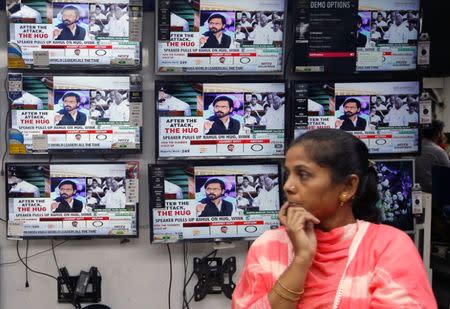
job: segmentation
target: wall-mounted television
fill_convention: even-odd
[[[158,0],[156,11],[156,38],[155,69],[158,74],[183,74],[187,73],[196,74],[206,73],[251,74],[283,74],[284,47],[286,26],[286,0],[248,0],[244,1],[234,0],[221,1],[217,0]]]
[[[415,182],[414,159],[387,159],[385,160],[375,160],[379,180],[378,187],[379,198],[377,206],[381,211],[382,223],[387,224],[408,232],[414,232],[414,217],[412,213],[412,188]]]
[[[9,153],[14,155],[19,154],[55,153],[68,152],[133,153],[141,152],[143,99],[142,98],[142,75],[117,75],[113,76],[83,75],[34,75],[18,73],[9,73],[7,83],[9,104],[11,113],[9,139]]]
[[[6,0],[6,10],[9,24],[8,43],[8,69],[27,69],[78,70],[82,69],[101,70],[127,70],[141,68],[142,17],[142,0],[98,0],[94,1],[36,0]]]
[[[277,214],[280,207],[280,189],[282,185],[279,163],[262,163],[254,162],[246,165],[221,162],[213,165],[206,165],[188,164],[176,166],[172,165],[149,165],[149,183],[151,187],[150,210],[151,239],[152,243],[168,243],[184,241],[210,241],[240,239],[254,239],[267,230],[277,228],[279,224]]]
[[[69,163],[34,163],[6,163],[6,187],[7,237],[12,239],[65,238],[91,238],[138,237],[139,171],[138,162],[90,163],[73,162]]]
[[[410,82],[397,82],[337,83],[331,82],[311,83],[297,82],[293,83],[294,101],[294,119],[293,124],[294,138],[307,131],[322,128],[334,128],[348,131],[365,142],[369,149],[370,154],[417,154],[419,150],[419,104],[420,84],[417,80]]]
[[[176,159],[183,158],[190,159],[227,157],[276,158],[284,156],[285,132],[285,115],[286,85],[282,83],[205,83],[169,82],[157,81],[156,86],[156,131],[159,132],[157,140],[157,158],[162,159]]]
[[[420,0],[393,1],[389,0],[366,0],[334,1],[296,0],[295,39],[295,72],[323,72],[348,73],[370,71],[404,71],[415,70],[417,65],[417,54],[420,25]]]

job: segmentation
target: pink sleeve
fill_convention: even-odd
[[[408,235],[400,231],[389,227],[384,236],[390,240],[386,246],[377,250],[379,255],[375,267],[372,279],[369,286],[370,300],[370,308],[378,308],[382,309],[393,308],[422,308],[431,309],[438,308],[428,280],[426,272],[421,258],[418,253],[416,248]]]
[[[266,269],[270,269],[268,261],[262,264],[258,257],[263,255],[259,247],[253,244],[248,253],[244,267],[239,280],[232,296],[232,309],[271,309],[271,308],[268,298],[268,294],[273,284],[273,276],[271,272]]]

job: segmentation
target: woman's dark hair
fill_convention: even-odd
[[[379,223],[380,219],[380,212],[376,205],[379,198],[377,188],[378,180],[378,176],[374,166],[370,166],[368,148],[363,142],[351,134],[342,130],[332,129],[317,129],[306,133],[297,138],[291,146],[301,145],[310,159],[323,168],[328,168],[331,172],[332,181],[335,183],[342,183],[346,181],[351,174],[356,174],[360,180],[353,204],[353,213],[355,218],[364,220],[375,223]]]

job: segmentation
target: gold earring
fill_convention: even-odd
[[[345,193],[341,193],[339,197],[339,206],[342,207],[343,207],[346,202],[348,201],[347,194]]]

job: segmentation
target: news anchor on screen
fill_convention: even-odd
[[[55,125],[85,125],[87,117],[83,112],[78,111],[81,101],[81,96],[74,92],[66,92],[62,98],[64,108],[57,112],[54,118]]]
[[[229,48],[231,44],[231,37],[224,33],[225,28],[226,24],[226,18],[222,15],[218,13],[213,13],[208,19],[208,25],[209,31],[205,32],[200,39],[201,48]]]
[[[79,9],[75,6],[71,5],[66,5],[61,11],[61,15],[62,23],[58,24],[53,31],[53,35],[55,40],[84,40],[86,35],[86,30],[82,27],[77,24],[80,17],[80,13]]]
[[[206,193],[206,197],[199,201],[200,203],[196,206],[196,210],[199,217],[224,216],[231,216],[233,209],[233,205],[229,202],[223,199],[223,197],[225,190],[225,183],[221,180],[217,178],[212,178],[205,181],[204,188]]]
[[[77,185],[74,181],[70,180],[64,180],[59,183],[58,187],[59,191],[59,195],[51,204],[52,213],[82,212],[83,207],[83,203],[79,200],[73,197],[77,192]]]
[[[343,104],[344,111],[344,115],[340,116],[336,122],[336,127],[343,130],[350,131],[364,131],[367,126],[367,121],[359,116],[361,109],[361,103],[359,99],[351,97],[346,99]]]
[[[231,117],[234,107],[234,100],[227,96],[219,96],[215,98],[212,104],[213,105],[214,115],[210,117],[205,121],[204,125],[205,129],[205,133],[209,135],[232,134],[238,134],[240,129],[241,125],[239,121]]]

